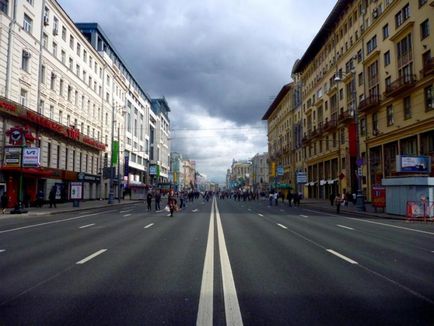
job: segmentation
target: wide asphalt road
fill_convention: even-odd
[[[295,325],[434,325],[434,225],[375,219],[350,218],[303,208],[291,208],[283,205],[268,207],[265,201],[242,202],[227,200],[197,200],[172,218],[165,212],[147,212],[144,204],[136,203],[129,206],[113,207],[78,213],[28,219],[0,220],[0,325]]]

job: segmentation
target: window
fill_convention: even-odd
[[[27,72],[29,72],[29,64],[31,55],[29,51],[25,50],[22,51],[22,56],[21,69]]]
[[[386,114],[387,116],[387,126],[392,126],[394,123],[394,116],[393,107],[394,106],[391,105],[387,106]]]
[[[59,95],[62,96],[63,96],[63,93],[64,83],[63,79],[60,79],[59,84]]]
[[[375,34],[367,43],[367,54],[370,54],[375,48],[376,50],[377,45],[377,41],[376,36]]]
[[[69,45],[72,50],[74,47],[74,38],[71,34],[70,36],[70,38]]]
[[[42,46],[47,49],[48,45],[48,35],[45,33],[43,33],[42,42]]]
[[[72,92],[72,88],[69,84],[67,94],[67,100],[70,101],[71,101]]]
[[[26,32],[30,33],[32,32],[32,28],[33,20],[26,14],[24,14],[23,27],[23,28]]]
[[[430,85],[424,89],[425,99],[425,110],[428,111],[434,110],[434,106],[433,89],[433,85]]]
[[[404,98],[404,119],[410,119],[411,117],[411,98],[412,97],[408,96]]]
[[[59,123],[62,124],[63,122],[63,111],[59,110]]]
[[[53,73],[51,73],[50,84],[50,89],[53,90],[54,90],[55,86],[56,75]]]
[[[57,58],[57,43],[53,42],[52,47],[53,47],[52,51],[53,49],[53,56]]]
[[[54,118],[54,105],[50,105],[49,118],[53,120]]]
[[[366,136],[366,120],[365,118],[361,118],[360,121],[360,135],[362,136]]]
[[[45,79],[46,69],[45,65],[42,65],[41,68],[41,77],[40,79],[42,84],[45,84]]]
[[[65,170],[68,170],[69,152],[69,151],[67,147],[65,149]]]
[[[78,42],[77,44],[77,49],[76,47],[77,54],[80,58],[81,55],[81,46]]]
[[[44,100],[41,99],[39,105],[38,109],[38,113],[41,115],[43,115],[44,111]]]
[[[421,36],[421,40],[422,40],[429,36],[430,33],[429,28],[429,21],[427,18],[425,21],[421,23],[420,28]]]
[[[53,20],[53,35],[58,35],[59,27],[59,21],[57,17],[54,17]]]
[[[395,16],[395,20],[396,28],[400,27],[410,16],[409,4],[407,3]]]
[[[362,86],[364,82],[363,73],[364,72],[362,72],[358,74],[358,86]]]
[[[378,131],[378,113],[376,112],[375,111],[372,115],[372,127],[374,134]]]
[[[62,38],[66,43],[67,31],[65,26],[62,26]]]
[[[51,143],[47,143],[47,167],[50,167],[51,165]]]
[[[66,54],[64,50],[61,50],[61,61],[64,65],[65,64],[66,58]]]
[[[426,4],[427,2],[427,0],[421,0],[417,1],[419,2],[419,8]]]
[[[8,13],[8,1],[10,0],[0,0],[0,11],[7,15]]]
[[[71,58],[69,58],[69,68],[72,72],[73,68],[73,59]]]
[[[80,76],[80,67],[77,63],[76,65],[76,74],[79,78]]]
[[[390,76],[386,78],[385,81],[385,88],[386,90],[389,89],[390,85],[391,87],[391,78]]]
[[[383,32],[383,40],[388,38],[389,36],[389,27],[387,23],[386,25],[384,25],[382,30]]]
[[[390,51],[388,51],[384,53],[384,65],[385,67],[389,65],[390,63],[391,58],[390,57]]]
[[[27,90],[23,89],[21,89],[20,94],[20,104],[24,106],[27,106],[28,93]]]

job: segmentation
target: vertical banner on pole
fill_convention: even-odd
[[[112,146],[112,163],[113,165],[117,165],[118,161],[119,146],[119,142],[117,141],[113,141]]]

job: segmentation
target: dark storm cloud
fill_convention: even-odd
[[[292,63],[301,56],[334,4],[332,0],[293,1],[288,0],[264,1],[255,0],[243,1],[226,0],[214,1],[191,0],[187,1],[171,0],[126,1],[104,0],[61,0],[60,3],[71,17],[77,22],[92,21],[98,22],[145,91],[153,97],[165,96],[172,110],[170,118],[173,126],[178,128],[211,126],[216,123],[237,127],[257,124],[283,84],[289,82]],[[194,141],[176,136],[172,142],[174,150],[186,153],[194,160],[193,153],[199,154],[209,176],[213,169],[209,162],[217,156],[226,158],[226,165],[230,165],[232,158],[242,154],[249,158],[257,152],[266,151],[266,134],[247,136],[254,131],[241,131],[231,134],[215,132],[222,141],[233,145],[206,151],[198,150]],[[239,145],[252,152],[238,151]],[[190,137],[195,138],[198,133],[192,132]],[[191,119],[192,114],[198,119]]]

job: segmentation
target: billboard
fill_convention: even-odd
[[[396,155],[396,172],[413,173],[423,173],[427,174],[431,172],[431,157],[427,156],[418,156],[400,155]]]
[[[39,167],[40,165],[40,148],[34,147],[23,148],[23,162],[22,160],[23,167]]]
[[[15,167],[20,167],[21,161],[21,150],[23,150],[19,147],[5,147],[4,165],[6,166]]]

